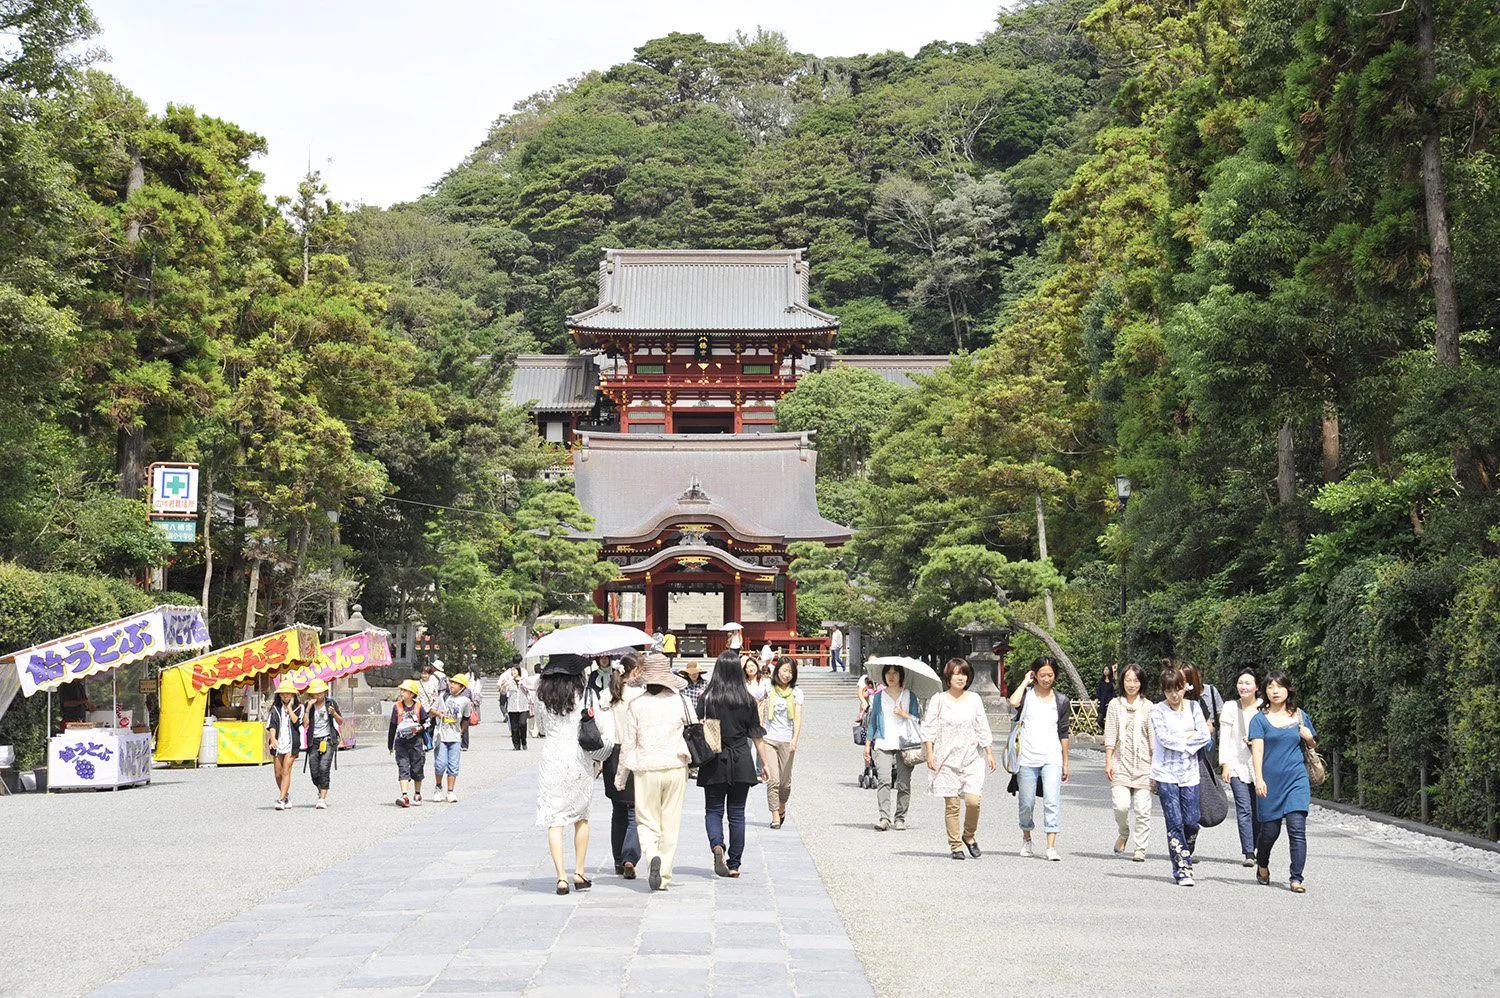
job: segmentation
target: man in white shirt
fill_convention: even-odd
[[[842,632],[837,626],[831,630],[830,639],[830,664],[833,672],[837,672],[842,668],[847,671],[847,666],[843,660],[844,638]]]

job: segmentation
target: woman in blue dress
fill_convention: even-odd
[[[1311,799],[1311,791],[1302,748],[1314,746],[1316,733],[1312,722],[1297,705],[1291,681],[1284,671],[1271,671],[1265,682],[1266,705],[1251,720],[1249,729],[1256,793],[1259,798],[1256,878],[1261,885],[1270,883],[1269,863],[1271,850],[1280,836],[1283,822],[1287,830],[1290,853],[1289,887],[1292,892],[1304,894],[1303,876],[1306,854],[1306,821]]]

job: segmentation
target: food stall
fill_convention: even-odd
[[[201,606],[165,606],[159,607],[2,657],[0,664],[14,663],[24,696],[46,691],[50,702],[53,692],[67,684],[84,684],[110,673],[110,711],[94,711],[92,720],[76,719],[65,721],[60,732],[50,736],[48,746],[48,790],[118,787],[149,783],[151,753],[149,717],[138,718],[120,708],[118,681],[119,671],[158,657],[206,649],[211,642]]]
[[[219,716],[212,722],[214,751],[218,765],[266,763],[266,735],[258,695],[248,688],[257,677],[313,664],[319,654],[317,629],[297,624],[250,640],[232,645],[162,670],[160,678],[161,712],[155,756],[156,761],[195,762],[204,746],[210,699],[215,692],[232,686],[244,690],[232,716]]]
[[[333,685],[371,668],[384,667],[392,664],[388,631],[372,628],[321,645],[316,662],[286,671],[283,675],[301,692],[316,678]],[[356,725],[352,723],[343,726],[339,747],[346,749],[355,747]],[[335,686],[331,696],[336,700],[349,690],[346,682],[342,689]],[[343,708],[347,709],[349,705],[347,701],[340,701]]]

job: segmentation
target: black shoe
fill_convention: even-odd
[[[715,873],[721,877],[730,877],[730,872],[725,857],[725,849],[721,844],[713,847],[713,858]]]
[[[651,890],[662,890],[663,886],[661,874],[661,856],[655,856],[650,860],[648,881]]]
[[[976,839],[975,841],[971,841],[966,844],[969,855],[975,858],[979,858],[981,855],[981,851]]]
[[[617,876],[623,876],[625,869],[624,864],[617,864],[615,867],[615,872]]]
[[[592,881],[582,875],[574,873],[573,888],[578,891],[585,891],[589,889],[593,886]]]
[[[570,889],[566,880],[559,879],[557,882],[556,893],[558,895],[566,895],[570,893]]]
[[[963,860],[966,858],[963,850],[953,850],[950,857],[954,860]]]

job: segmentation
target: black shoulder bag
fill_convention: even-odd
[[[683,731],[683,736],[692,767],[699,767],[714,759],[717,754],[710,746],[702,723],[695,720],[686,698],[679,695],[684,710],[685,720]]]
[[[584,702],[580,719],[578,739],[580,747],[587,752],[594,752],[600,750],[604,747],[605,742],[595,717],[591,690],[586,687],[584,693]]]

